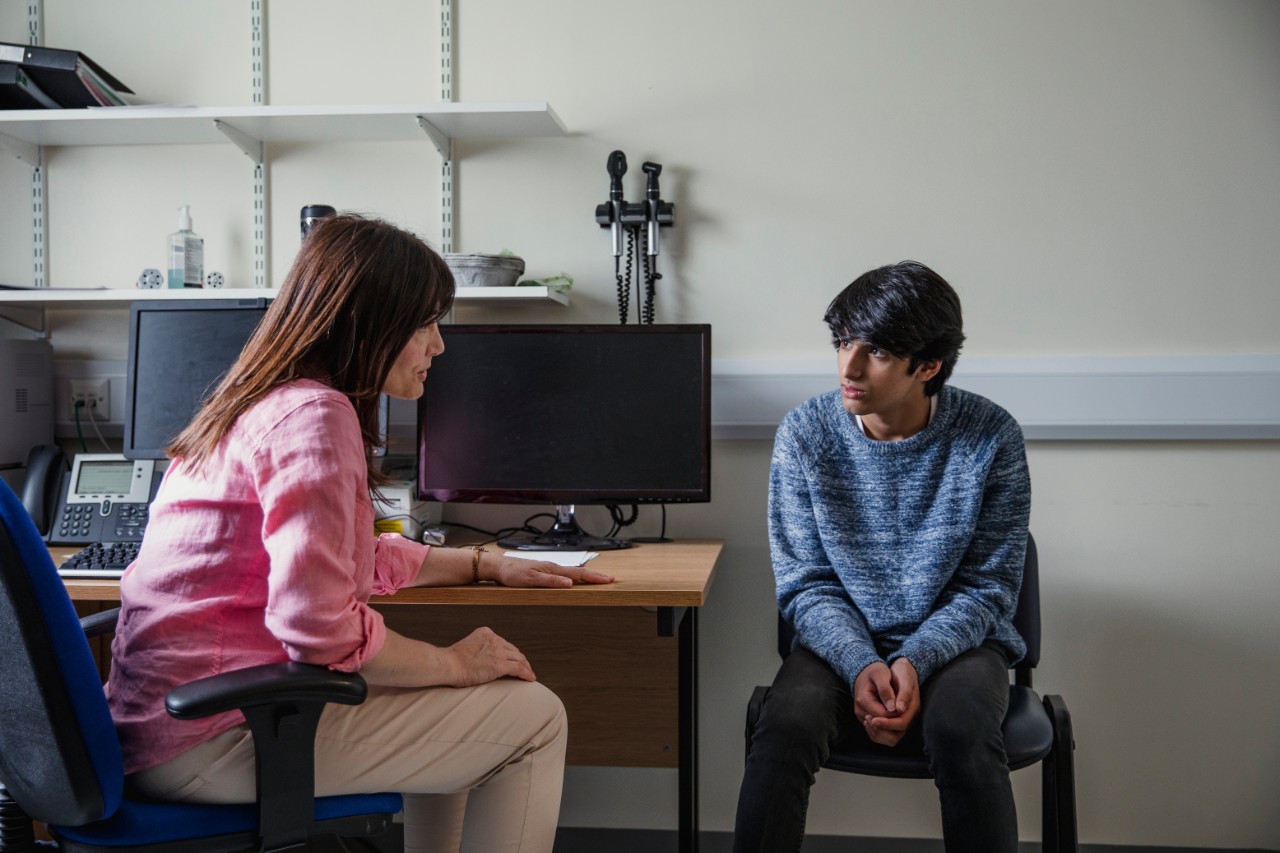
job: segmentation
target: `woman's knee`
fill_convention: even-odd
[[[540,683],[511,680],[504,683],[509,694],[502,699],[503,704],[517,710],[530,730],[530,741],[538,745],[563,742],[567,739],[568,719],[562,700],[552,691]]]

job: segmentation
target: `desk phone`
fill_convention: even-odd
[[[154,497],[161,478],[154,460],[129,460],[118,454],[78,454],[73,459],[71,471],[62,477],[60,498],[49,519],[48,542],[54,545],[82,545],[97,542],[141,541],[147,522],[149,503]]]

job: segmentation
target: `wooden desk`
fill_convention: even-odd
[[[569,764],[679,768],[679,850],[688,853],[698,850],[697,743],[697,609],[705,603],[723,540],[684,540],[665,544],[644,544],[620,551],[602,552],[588,566],[616,577],[614,584],[563,589],[514,589],[489,585],[409,589],[371,601],[392,629],[437,644],[451,643],[484,624],[515,643],[528,656],[538,677],[564,701],[570,722]],[[118,581],[65,579],[68,592],[76,602],[118,602]],[[51,548],[56,564],[77,549]]]

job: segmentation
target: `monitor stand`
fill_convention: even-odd
[[[543,551],[592,551],[615,550],[631,547],[631,542],[626,539],[611,537],[597,537],[586,534],[579,526],[574,517],[574,505],[556,505],[556,522],[549,530],[541,534],[522,532],[499,539],[497,544],[502,547],[518,550]]]

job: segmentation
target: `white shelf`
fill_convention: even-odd
[[[197,288],[178,290],[159,289],[153,290],[112,288],[108,289],[76,289],[72,288],[44,289],[39,288],[28,290],[0,290],[0,306],[9,306],[35,308],[85,308],[125,306],[136,300],[178,301],[197,299],[274,298],[276,291],[272,289],[242,288],[209,289]]]
[[[278,294],[275,288],[169,289],[148,290],[115,288],[111,289],[56,289],[0,290],[0,307],[31,308],[65,308],[72,309],[124,307],[135,301],[177,301],[197,299],[244,299],[273,298]],[[563,292],[541,286],[514,286],[510,287],[461,287],[456,290],[455,304],[489,304],[551,302],[568,305],[568,297]]]
[[[50,110],[12,110],[0,112],[0,147],[5,147],[5,137],[33,146],[78,146],[168,144],[222,144],[228,137],[215,125],[218,121],[259,142],[327,142],[421,140],[427,135],[418,120],[420,116],[446,137],[460,139],[551,137],[566,135],[566,127],[546,102],[501,102],[497,103],[446,103],[395,105],[186,107],[158,107],[148,106]]]
[[[453,139],[515,139],[565,136],[568,131],[548,103],[516,102],[319,106],[241,106],[235,107],[137,106],[104,108],[0,111],[0,148],[36,169],[43,164],[43,147],[173,144],[234,144],[259,165],[255,170],[255,204],[264,206],[265,189],[262,178],[266,144],[398,141],[429,141],[450,162]],[[109,307],[144,299],[272,298],[273,289],[253,289],[146,291],[131,289],[72,289],[0,292],[0,314],[31,328],[44,329],[43,317],[36,316],[42,309]],[[461,288],[456,299],[494,304],[546,301],[568,304],[567,295],[544,287]],[[255,257],[265,255],[265,226],[255,228]],[[38,225],[35,244],[42,245],[42,228]]]
[[[455,304],[461,303],[497,305],[507,303],[522,303],[546,301],[567,305],[569,301],[567,294],[563,291],[543,286],[526,286],[494,287],[457,287],[455,297]]]

